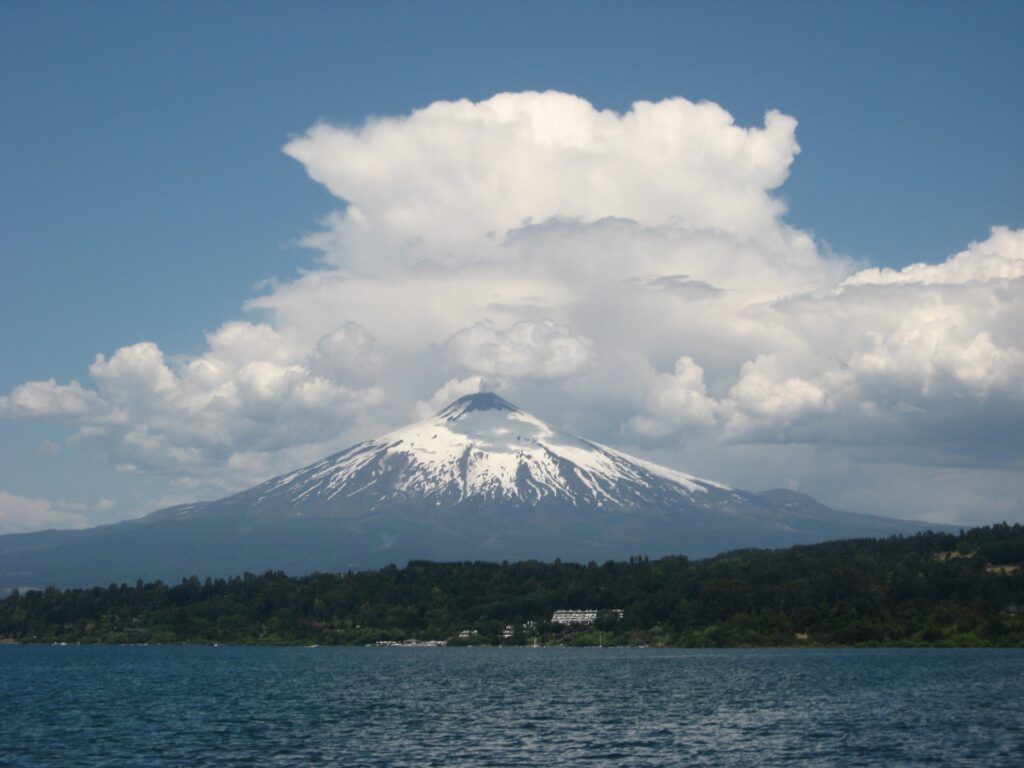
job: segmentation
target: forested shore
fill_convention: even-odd
[[[174,585],[158,582],[63,590],[54,588],[13,594],[0,601],[0,641],[28,643],[145,643],[366,644],[379,641],[446,640],[448,644],[635,645],[696,647],[777,646],[1024,646],[1024,526],[1002,524],[954,534],[932,533],[876,540],[846,540],[779,550],[738,550],[697,562],[680,557],[583,564],[529,561],[513,563],[413,563],[372,571],[290,577],[280,571],[215,580],[193,577]],[[596,622],[571,628],[552,623],[553,612],[568,609],[600,610]]]

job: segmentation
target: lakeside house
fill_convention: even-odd
[[[597,619],[600,613],[610,614],[612,613],[616,614],[618,619],[622,619],[624,615],[623,609],[585,609],[577,610],[562,609],[554,611],[551,620],[552,623],[565,626],[578,625],[586,625],[593,624]]]

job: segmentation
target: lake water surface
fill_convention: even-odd
[[[52,647],[0,646],[0,766],[119,766],[608,765],[775,766],[1024,765],[1024,652],[1009,650],[724,650],[461,648]]]

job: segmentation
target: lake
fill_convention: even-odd
[[[1024,765],[1024,652],[1017,650],[724,650],[517,648],[401,648],[0,646],[0,766],[235,766],[608,765],[767,766]]]

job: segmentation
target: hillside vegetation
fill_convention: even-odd
[[[1024,646],[1024,571],[1024,526],[1001,524],[955,535],[932,533],[876,540],[846,540],[780,550],[739,550],[698,562],[679,557],[585,564],[526,562],[496,564],[411,562],[407,567],[291,578],[280,571],[205,582],[193,577],[173,586],[159,582],[68,590],[51,589],[11,595],[0,602],[0,639],[19,642],[361,644],[380,640],[439,639],[465,643],[719,646],[848,645],[967,646]],[[554,610],[567,608],[624,609],[624,617],[602,613],[595,625],[570,631],[549,622]],[[460,641],[463,630],[477,631]]]

